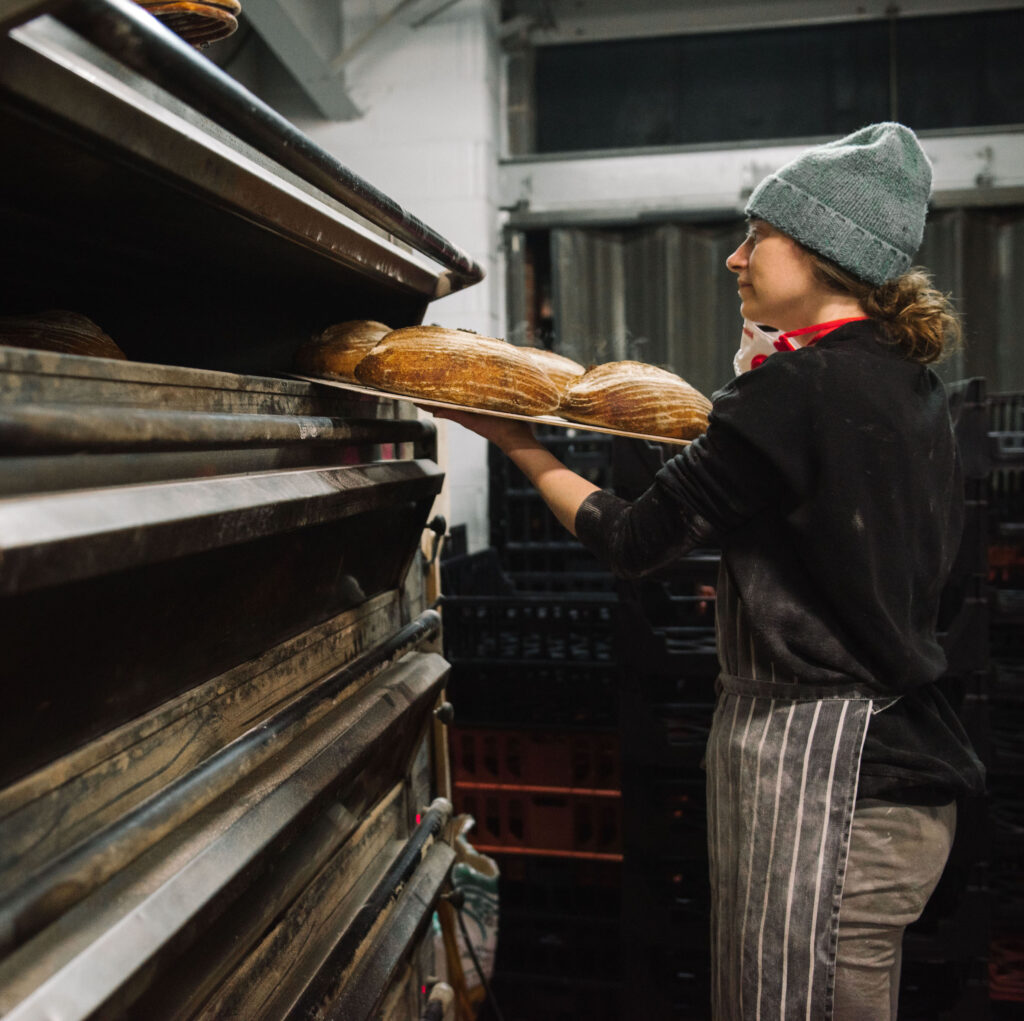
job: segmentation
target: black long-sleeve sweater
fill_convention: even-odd
[[[838,328],[811,347],[777,354],[716,393],[707,431],[662,468],[650,490],[631,505],[607,492],[593,493],[581,506],[574,523],[579,538],[623,577],[663,575],[677,558],[698,545],[720,545],[722,553],[717,612],[719,656],[723,673],[820,686],[855,683],[879,698],[900,695],[899,700],[872,718],[862,759],[860,795],[930,802],[983,789],[983,771],[958,720],[934,682],[946,667],[935,633],[940,595],[958,548],[963,522],[963,489],[945,392],[934,372],[902,357],[869,320]]]

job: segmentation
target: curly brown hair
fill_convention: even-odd
[[[960,317],[948,296],[934,288],[930,274],[922,267],[913,267],[902,275],[876,286],[854,276],[836,264],[810,251],[814,272],[819,281],[836,292],[853,295],[871,318],[878,321],[889,338],[907,358],[925,364],[939,361],[955,351],[963,343]]]

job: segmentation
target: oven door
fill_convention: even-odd
[[[345,1017],[370,1017],[386,999],[414,1012],[421,982],[435,971],[431,940],[423,939],[454,857],[451,809],[439,785],[434,736],[449,665],[435,650],[440,617],[426,605],[421,538],[443,477],[432,459],[433,429],[396,402],[350,402],[315,384],[0,347],[0,674],[6,701],[0,724],[0,1010],[7,1017],[285,1017],[342,1009]]]

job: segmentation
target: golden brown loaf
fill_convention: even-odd
[[[69,354],[126,360],[126,355],[110,337],[94,322],[84,315],[64,310],[53,310],[31,315],[0,317],[0,345],[46,350]]]
[[[300,348],[295,357],[296,368],[304,374],[335,377],[351,381],[355,379],[354,370],[359,361],[387,334],[391,331],[390,327],[380,322],[367,320],[349,320],[329,326]]]
[[[705,430],[711,402],[676,374],[642,362],[619,360],[594,367],[564,389],[558,413],[574,421],[652,435],[691,440]]]
[[[545,349],[528,347],[520,348],[525,351],[534,362],[541,367],[560,390],[585,372],[584,366],[569,358]]]
[[[485,337],[469,332],[433,326],[415,326],[398,329],[387,335],[357,366],[356,377],[360,382],[394,393],[454,403],[479,409],[532,415],[552,412],[558,404],[558,388],[523,350],[501,340]]]

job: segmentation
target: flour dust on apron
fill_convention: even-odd
[[[711,890],[712,1007],[714,1021],[831,1021],[839,914],[864,739],[872,712],[884,708],[855,686],[819,688],[777,678],[770,664],[759,663],[741,602],[719,586],[719,643],[726,671],[719,678],[720,690],[706,753],[709,851]]]
[[[840,908],[861,755],[872,700],[858,696],[792,697],[799,685],[752,681],[725,675],[708,745],[708,816],[712,895],[712,997],[714,1021],[826,1021],[831,1017]]]

